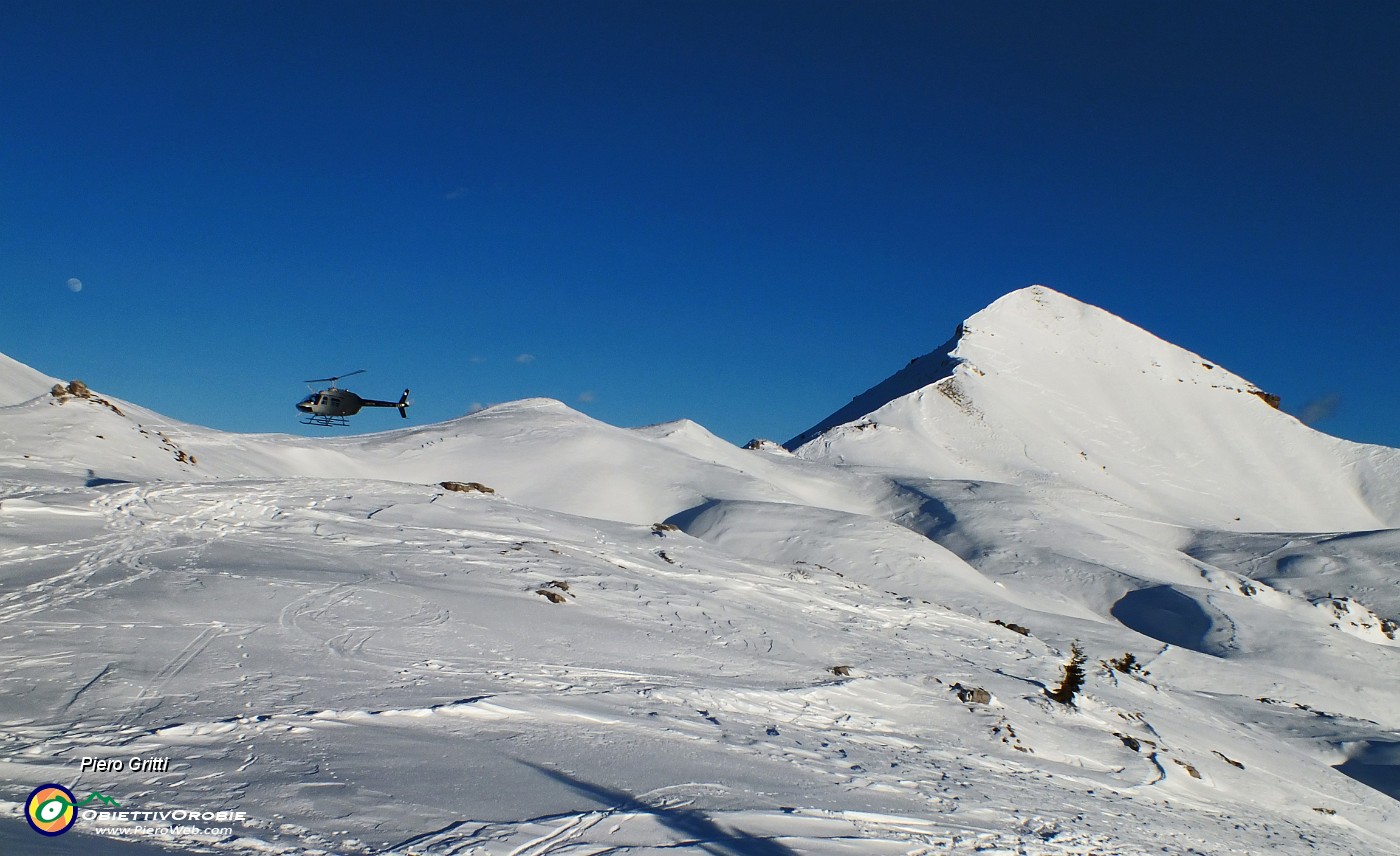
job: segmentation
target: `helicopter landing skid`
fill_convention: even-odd
[[[300,420],[302,424],[313,425],[324,427],[348,427],[349,424],[347,418],[343,416],[323,415],[311,415],[304,419]]]

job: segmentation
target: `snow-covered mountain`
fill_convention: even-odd
[[[1117,500],[1128,507],[1187,525],[1259,531],[1348,530],[1400,526],[1400,450],[1351,443],[1317,432],[1279,410],[1266,392],[1222,367],[1160,339],[1107,312],[1039,285],[1006,295],[962,324],[951,341],[905,367],[787,444],[804,458],[880,468],[895,473],[941,478],[1073,486]]]
[[[0,847],[17,852],[102,853],[124,835],[180,851],[275,854],[895,854],[1400,853],[1400,643],[1400,473],[1396,450],[1350,444],[1313,432],[1272,407],[1247,382],[1104,312],[1038,286],[1013,293],[967,321],[952,342],[879,384],[790,445],[737,449],[690,421],[621,430],[544,399],[515,402],[442,423],[336,440],[229,434],[173,421],[101,391],[53,396],[53,377],[0,358],[0,597]],[[128,811],[231,810],[246,816],[155,836],[151,821],[81,819],[69,834],[43,840],[21,821],[26,794],[48,781],[114,798]],[[1076,643],[1086,654],[1084,685],[1070,705],[1051,700]],[[126,759],[125,770],[82,769],[81,758]],[[168,769],[131,770],[131,758],[169,758]],[[496,492],[451,489],[442,482],[482,483]]]

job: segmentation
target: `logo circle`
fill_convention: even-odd
[[[32,791],[25,803],[25,815],[30,827],[40,834],[47,836],[61,835],[73,826],[77,818],[74,793],[62,785],[50,783],[42,785]]]

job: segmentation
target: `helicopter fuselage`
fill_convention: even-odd
[[[356,394],[347,390],[331,388],[310,394],[295,406],[300,412],[318,416],[340,416],[344,417],[355,415],[364,404],[364,400]],[[394,406],[392,403],[385,406]]]

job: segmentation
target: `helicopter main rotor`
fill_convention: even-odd
[[[314,383],[329,382],[334,389],[337,381],[343,378],[366,372],[365,368],[342,374],[342,375],[325,378],[305,380],[304,383]]]

